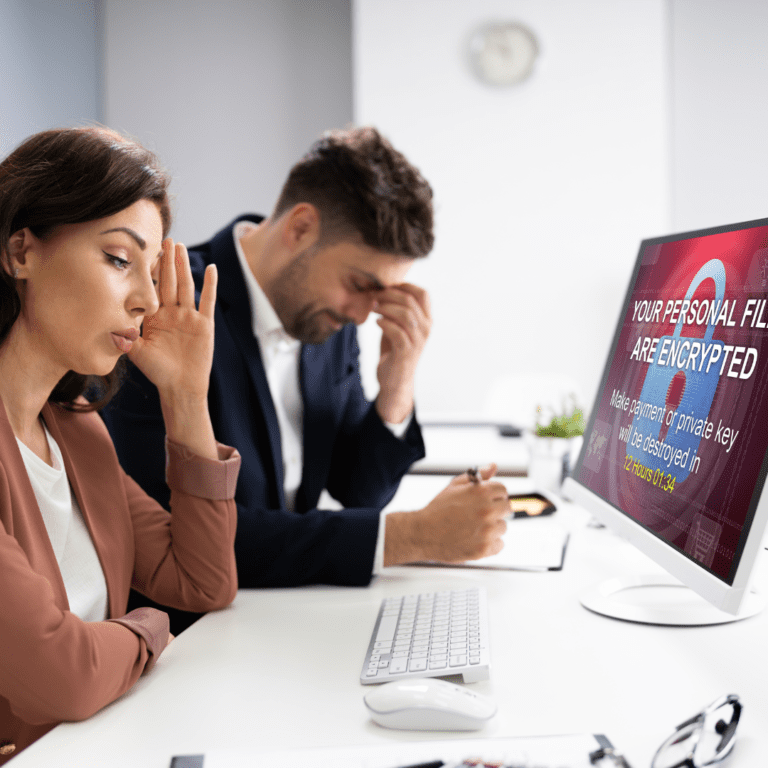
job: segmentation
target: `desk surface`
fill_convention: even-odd
[[[426,426],[421,427],[426,449],[426,457],[415,463],[409,472],[417,474],[445,474],[454,475],[464,471],[471,466],[485,466],[493,461],[498,465],[500,475],[509,476],[526,476],[529,460],[529,451],[523,437],[504,437],[497,427],[447,426]]]
[[[768,613],[729,625],[686,629],[645,626],[602,618],[580,607],[579,591],[606,577],[659,571],[652,562],[607,530],[587,527],[587,516],[578,508],[565,505],[554,515],[573,532],[563,571],[542,573],[418,567],[390,568],[367,588],[310,587],[297,589],[241,590],[231,608],[205,616],[172,643],[149,675],[126,695],[86,722],[62,725],[13,760],[14,768],[49,765],[108,768],[115,766],[168,768],[171,755],[230,749],[259,750],[360,744],[377,745],[447,736],[381,729],[367,717],[359,674],[380,601],[384,596],[475,585],[485,585],[489,597],[492,663],[491,677],[473,688],[496,699],[500,712],[478,737],[594,732],[606,733],[637,768],[646,768],[657,745],[681,722],[724,693],[739,693],[745,706],[731,767],[763,765],[768,754],[768,664]],[[445,484],[446,478],[408,476],[392,505],[397,508],[415,507]],[[758,574],[758,587],[768,588],[768,570],[764,561]],[[510,479],[510,489],[528,490],[528,480]]]

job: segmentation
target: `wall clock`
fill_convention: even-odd
[[[482,82],[496,86],[510,86],[522,82],[530,75],[539,52],[539,47],[536,37],[529,28],[517,22],[498,22],[484,26],[476,31],[470,38],[470,55],[474,72]]]

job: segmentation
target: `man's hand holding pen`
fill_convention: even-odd
[[[386,516],[384,555],[384,566],[423,561],[460,563],[497,554],[503,547],[502,537],[506,530],[506,518],[509,513],[508,491],[504,485],[492,480],[498,468],[493,464],[478,471],[473,480],[469,472],[458,476],[423,509],[412,512],[393,512]]]

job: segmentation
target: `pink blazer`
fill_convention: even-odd
[[[171,490],[172,515],[157,504],[121,469],[107,430],[96,413],[79,414],[48,403],[41,413],[51,434],[61,448],[67,475],[98,554],[107,584],[109,620],[86,623],[71,613],[61,574],[3,403],[0,399],[0,766],[61,721],[85,719],[131,688],[142,673],[149,670],[168,642],[167,614],[147,607],[124,616],[131,586],[165,605],[200,612],[221,608],[231,603],[238,589],[234,553],[236,510],[233,498],[241,459],[234,449],[219,445],[219,461],[204,459],[175,444],[167,442],[167,481]]]

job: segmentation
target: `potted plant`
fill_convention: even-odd
[[[535,434],[539,437],[563,438],[567,439],[583,435],[585,426],[585,422],[583,410],[578,404],[575,395],[569,395],[570,403],[565,399],[561,413],[553,412],[548,422],[542,421],[544,414],[542,407],[537,406],[537,418],[535,428]]]
[[[575,396],[571,394],[562,402],[562,408],[559,412],[551,407],[545,409],[538,405],[536,422],[529,442],[530,450],[529,476],[540,486],[555,491],[559,491],[561,483],[570,471],[571,459],[579,449],[585,427],[584,411],[578,403]]]

